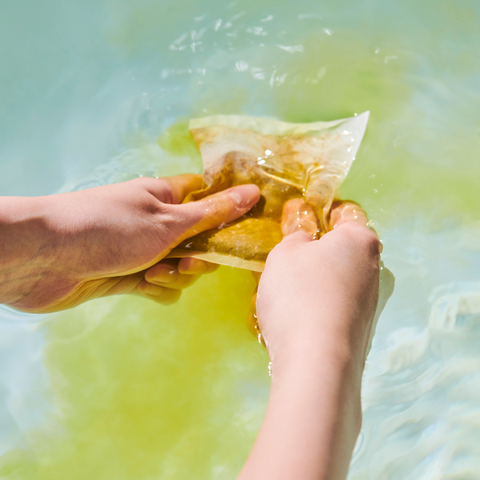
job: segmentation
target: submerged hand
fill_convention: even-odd
[[[190,258],[160,262],[179,242],[198,233],[231,221],[246,213],[259,199],[259,189],[253,185],[244,185],[221,192],[197,202],[180,204],[187,194],[201,187],[201,175],[181,175],[162,179],[145,178],[76,192],[35,198],[3,197],[0,201],[0,251],[0,301],[18,309],[33,312],[49,312],[70,308],[91,299],[108,295],[127,293],[139,294],[163,303],[170,303],[179,297],[180,289],[192,283],[198,274],[212,272],[216,267],[202,261]]]

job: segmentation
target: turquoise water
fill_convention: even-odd
[[[129,179],[141,175],[165,175],[202,169],[198,156],[186,139],[184,123],[188,118],[219,113],[266,115],[289,121],[329,120],[371,110],[368,130],[341,194],[363,204],[385,244],[383,259],[396,276],[396,290],[380,320],[365,373],[363,393],[364,423],[351,468],[349,479],[476,479],[480,468],[477,445],[480,437],[480,353],[480,223],[478,185],[480,177],[480,3],[473,1],[327,1],[199,3],[179,1],[16,2],[4,7],[0,22],[0,195],[40,195]],[[267,357],[244,331],[243,320],[253,282],[244,272],[222,269],[187,292],[177,306],[168,309],[130,298],[98,300],[67,313],[38,318],[1,310],[0,355],[0,473],[16,479],[64,479],[234,478],[247,454],[262,418],[268,393]]]

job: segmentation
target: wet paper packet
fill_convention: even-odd
[[[336,191],[346,176],[362,140],[368,119],[369,111],[360,115],[340,120],[299,124],[282,122],[274,119],[232,115],[221,115],[190,120],[189,129],[201,153],[204,170],[204,187],[199,191],[191,193],[184,201],[194,201],[237,185],[253,183],[260,187],[261,199],[252,210],[233,223],[197,235],[184,241],[169,254],[169,258],[193,257],[220,264],[262,272],[268,254],[274,246],[282,240],[280,222],[284,203],[293,198],[301,198],[314,207],[320,226],[319,235],[324,233],[328,214]]]

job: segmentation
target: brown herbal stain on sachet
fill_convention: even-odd
[[[292,144],[288,139],[276,139],[267,135],[261,141],[264,154],[258,157],[235,151],[227,153],[224,158],[221,169],[215,171],[210,181],[210,186],[189,195],[185,201],[200,200],[210,195],[238,185],[253,183],[260,188],[261,198],[251,211],[234,222],[221,228],[201,233],[183,242],[178,248],[219,253],[234,256],[246,260],[265,261],[268,254],[282,238],[280,223],[283,205],[288,199],[303,197],[303,189],[298,186],[302,178],[301,165],[293,161],[293,154],[284,143]],[[291,159],[287,170],[283,169],[277,158],[287,152]],[[199,136],[205,138],[204,133],[200,131],[198,136],[193,131],[194,138],[199,144]],[[253,132],[247,132],[250,136]]]
[[[184,241],[170,253],[169,257],[193,256],[217,263],[260,271],[271,249],[282,240],[281,216],[284,203],[293,198],[303,198],[313,206],[322,226],[325,206],[329,207],[335,191],[345,176],[353,159],[352,150],[359,147],[354,144],[355,136],[359,144],[366,124],[365,117],[360,133],[340,128],[342,123],[359,123],[359,117],[335,122],[319,122],[311,124],[289,124],[275,120],[236,116],[219,116],[193,120],[190,125],[190,131],[201,153],[204,167],[204,188],[189,195],[184,202],[200,200],[210,195],[238,185],[253,183],[260,187],[261,199],[252,210],[231,224],[199,234]]]
[[[179,247],[194,251],[203,251],[214,252],[220,254],[229,255],[249,261],[255,261],[264,262],[268,254],[275,245],[281,241],[282,237],[282,233],[278,222],[269,219],[253,218],[242,218],[238,221],[220,230],[211,230],[200,234],[187,241],[182,243]]]

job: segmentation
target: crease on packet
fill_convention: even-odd
[[[207,196],[240,184],[254,183],[260,187],[261,199],[252,210],[231,224],[204,232],[186,240],[171,251],[167,258],[193,257],[220,264],[262,272],[268,252],[282,239],[280,223],[283,204],[291,198],[301,198],[314,207],[320,226],[320,236],[324,233],[330,208],[338,188],[346,176],[358,150],[366,128],[369,111],[357,116],[333,121],[296,124],[272,119],[233,115],[220,115],[190,120],[189,128],[201,155],[204,169],[204,184],[202,189],[187,196],[185,202],[200,200]]]

